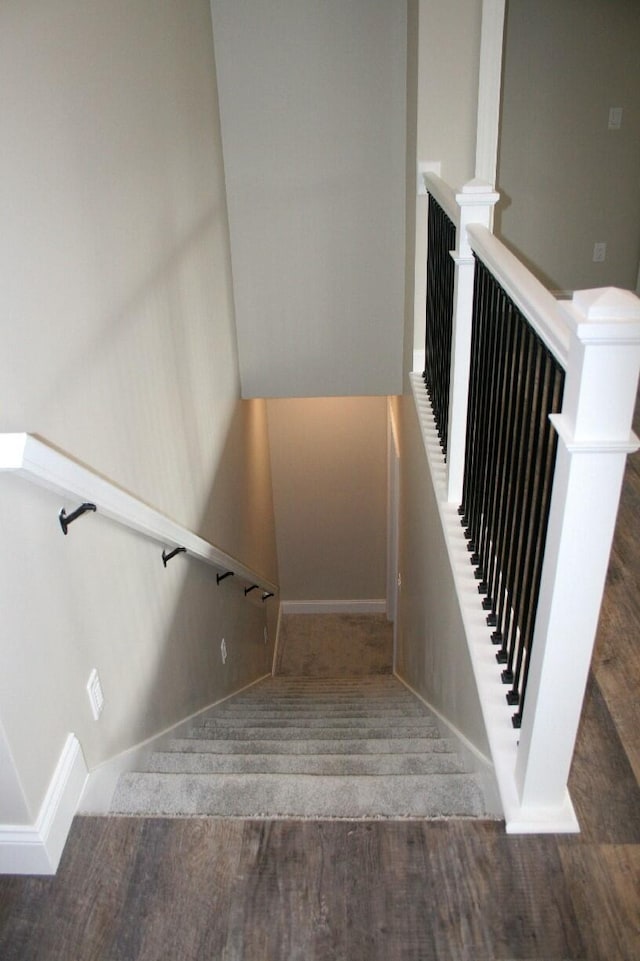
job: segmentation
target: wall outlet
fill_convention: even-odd
[[[222,638],[221,645],[221,655],[223,666],[226,662],[227,656],[227,650],[226,643],[224,638]]]
[[[102,712],[104,705],[104,697],[97,669],[93,669],[89,677],[86,687],[94,719],[98,720]]]
[[[609,111],[608,129],[612,130],[616,130],[621,128],[623,109],[622,107],[611,107]]]
[[[595,242],[593,250],[593,262],[604,262],[606,257],[606,242]]]

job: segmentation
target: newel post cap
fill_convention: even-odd
[[[592,289],[575,291],[571,302],[561,302],[560,307],[568,321],[570,327],[582,343],[640,343],[640,299],[633,291],[612,287],[605,287]]]
[[[493,208],[499,199],[500,194],[496,192],[491,184],[478,178],[474,178],[463,185],[455,195],[455,199],[460,211],[460,229],[458,235],[458,245],[457,256],[468,259],[472,258],[472,253],[466,228],[474,223],[489,228],[491,223]]]
[[[492,184],[479,178],[474,178],[464,184],[456,193],[456,201],[460,206],[477,205],[487,205],[491,207],[495,205],[499,199],[500,195],[494,188]]]

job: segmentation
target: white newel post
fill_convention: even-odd
[[[459,215],[456,234],[456,250],[451,252],[455,264],[449,411],[448,450],[448,500],[459,505],[462,499],[471,346],[474,275],[474,260],[466,229],[471,224],[479,224],[489,229],[493,208],[500,197],[489,183],[475,179],[463,186],[455,198],[459,208]]]
[[[572,330],[562,414],[551,417],[558,436],[558,452],[544,565],[516,769],[516,780],[523,812],[571,810],[567,784],[600,610],[627,455],[640,446],[631,429],[640,365],[640,299],[629,291],[607,288],[575,292],[572,302],[559,307]]]

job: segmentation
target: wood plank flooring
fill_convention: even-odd
[[[5,961],[54,961],[189,959],[343,959],[347,961],[456,959],[466,961],[591,959],[632,961],[639,956],[638,903],[640,864],[638,844],[593,844],[582,840],[541,837],[507,837],[498,824],[486,822],[311,822],[78,818],[56,879],[3,879],[0,886],[2,904],[0,954]]]
[[[0,957],[5,961],[294,961],[610,961],[640,960],[640,683],[640,459],[630,459],[596,648],[569,787],[583,828],[579,836],[506,837],[501,824],[475,821],[407,822],[308,822],[241,820],[77,818],[56,878],[0,878]]]

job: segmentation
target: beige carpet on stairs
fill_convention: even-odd
[[[171,740],[148,758],[143,770],[122,775],[112,802],[112,813],[141,815],[285,818],[393,818],[487,817],[483,785],[459,753],[457,742],[448,737],[433,714],[392,675],[392,628],[384,616],[330,615],[285,615],[278,647],[276,674],[198,716],[187,733]]]

